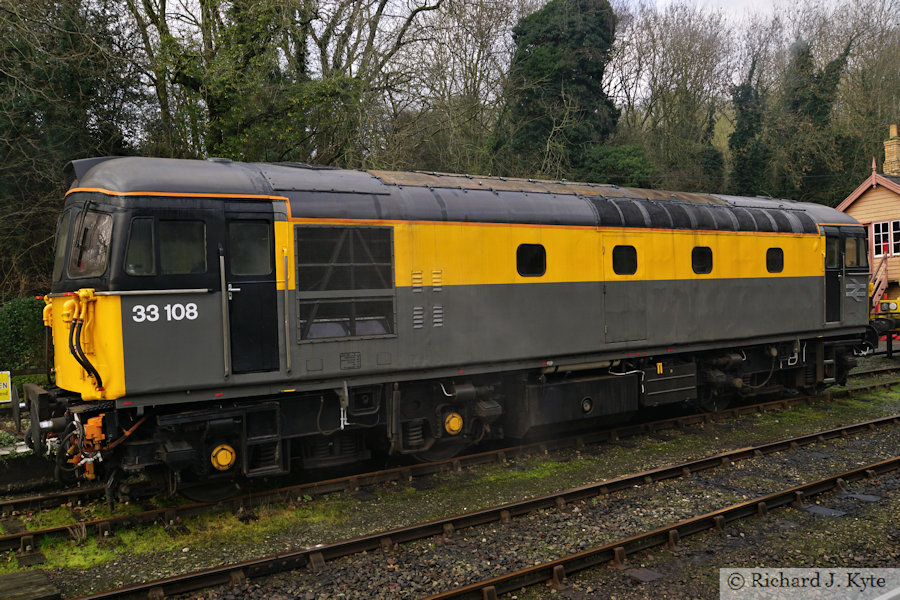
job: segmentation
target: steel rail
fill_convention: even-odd
[[[898,385],[900,381],[889,381],[870,385],[825,392],[818,396],[806,396],[775,400],[751,405],[739,406],[712,413],[686,415],[642,423],[638,423],[561,438],[460,456],[442,461],[409,465],[326,480],[308,482],[267,491],[254,493],[217,502],[198,502],[101,520],[83,522],[85,526],[102,534],[111,527],[173,520],[179,516],[185,516],[218,509],[236,509],[274,501],[290,501],[306,495],[317,495],[354,490],[383,483],[411,481],[416,478],[452,471],[458,471],[465,467],[504,462],[509,459],[575,447],[582,448],[589,445],[616,441],[623,438],[649,434],[667,430],[680,430],[693,425],[700,425],[721,419],[763,412],[774,409],[786,409],[793,405],[821,400],[825,401],[859,392]],[[39,507],[58,506],[64,504],[78,506],[103,497],[106,491],[101,487],[63,490],[49,494],[0,501],[0,516]],[[55,528],[0,536],[0,550],[21,548],[23,536],[32,536],[32,540],[48,535],[63,533],[75,524]]]
[[[900,424],[900,414],[889,417],[723,453],[684,463],[659,468],[520,501],[328,544],[149,582],[84,597],[91,600],[138,597],[164,597],[217,585],[240,583],[246,579],[309,566],[316,571],[322,569],[326,561],[366,551],[386,550],[398,544],[441,535],[451,535],[454,531],[495,522],[507,523],[511,518],[542,509],[564,506],[569,503],[664,480],[687,476],[744,459],[773,453],[848,435],[852,432],[874,430],[881,426]],[[692,521],[661,529],[664,533],[674,529],[682,536],[704,530],[707,524],[695,530],[687,524]],[[624,553],[633,552],[647,547],[630,538],[615,545],[624,548]],[[770,503],[769,495],[742,505],[753,506],[753,512],[760,510],[759,503]],[[835,477],[853,480],[854,476],[843,473]],[[807,484],[788,491],[803,490],[814,484]],[[730,508],[712,514],[729,514]],[[871,465],[862,469],[863,474],[867,469],[879,471]],[[900,463],[900,457],[885,462]],[[481,585],[478,590],[489,585],[497,587],[495,583]],[[656,541],[655,533],[649,539]]]
[[[616,440],[622,438],[671,429],[680,429],[687,426],[774,409],[786,409],[793,405],[821,400],[826,401],[851,394],[900,384],[899,380],[824,392],[817,396],[801,396],[733,407],[715,412],[692,414],[583,433],[578,435],[460,456],[445,460],[400,467],[374,472],[291,486],[270,492],[286,494],[318,494],[353,489],[358,485],[374,484],[392,481],[407,480],[412,477],[424,476],[472,465],[487,464],[512,457],[528,455],[536,451],[544,453],[548,451]],[[80,488],[72,488],[46,494],[0,500],[0,516],[15,512],[63,504],[78,505],[104,497],[105,488],[92,486]],[[212,507],[218,503],[208,503]]]
[[[812,482],[782,490],[670,525],[545,563],[430,596],[428,600],[472,599],[483,600],[497,598],[498,595],[547,582],[559,586],[567,576],[581,570],[612,562],[618,566],[623,566],[628,555],[663,545],[675,546],[681,538],[711,530],[722,531],[726,523],[753,516],[764,516],[771,509],[789,505],[801,505],[805,499],[841,488],[848,482],[877,477],[900,469],[900,457],[894,457]]]

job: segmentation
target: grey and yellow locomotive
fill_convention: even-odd
[[[177,485],[220,479],[250,478],[362,461],[375,449],[425,458],[449,456],[483,439],[522,438],[543,430],[581,425],[667,403],[721,404],[729,398],[788,388],[813,388],[845,379],[867,324],[866,232],[856,221],[828,207],[781,200],[631,189],[612,186],[412,172],[355,171],[298,165],[110,157],[71,163],[72,183],[59,221],[52,288],[43,317],[53,336],[56,387],[27,390],[35,416],[31,439],[39,450],[54,453],[62,470],[108,481],[112,493],[120,476],[145,471]]]

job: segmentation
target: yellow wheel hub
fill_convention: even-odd
[[[222,444],[213,449],[211,456],[211,463],[215,469],[222,471],[228,470],[234,465],[236,458],[236,452],[229,444]]]
[[[444,426],[447,433],[451,435],[456,435],[462,430],[463,424],[463,418],[457,413],[453,412],[446,415],[444,419]]]

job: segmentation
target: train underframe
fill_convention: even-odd
[[[409,456],[422,460],[449,458],[485,440],[522,440],[564,431],[584,430],[656,406],[693,403],[705,410],[718,410],[737,399],[786,390],[815,391],[833,383],[844,384],[860,340],[850,338],[798,340],[652,357],[636,354],[623,359],[573,364],[546,364],[538,369],[439,379],[356,386],[346,383],[335,389],[216,403],[117,409],[114,402],[83,402],[59,389],[44,390],[29,383],[26,389],[34,421],[28,439],[36,451],[54,456],[59,479],[84,478],[106,482],[109,499],[127,500],[135,494],[134,475],[145,475],[142,489],[159,492],[287,474],[292,470],[320,471],[363,462],[375,455]]]

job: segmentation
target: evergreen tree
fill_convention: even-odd
[[[544,8],[520,20],[513,31],[516,48],[511,64],[507,104],[501,121],[495,149],[508,159],[505,170],[524,175],[538,174],[551,177],[563,177],[586,170],[590,149],[604,141],[615,128],[618,111],[603,90],[602,81],[615,33],[615,17],[608,0],[551,0]]]
[[[796,42],[792,49],[792,57],[785,76],[779,110],[772,112],[771,147],[777,148],[772,157],[774,179],[771,183],[773,194],[799,200],[835,204],[835,199],[830,192],[834,173],[843,172],[843,164],[837,140],[831,130],[830,123],[841,75],[845,67],[853,40],[850,39],[840,55],[830,61],[820,70],[815,66],[809,44],[803,41]]]
[[[732,101],[736,115],[734,131],[730,135],[728,144],[732,159],[732,165],[729,184],[729,193],[752,196],[763,194],[764,178],[767,168],[767,152],[761,138],[763,122],[763,104],[759,90],[752,83],[755,67],[754,63],[746,80],[732,89]]]
[[[141,100],[138,90],[138,73],[127,59],[129,38],[119,29],[118,8],[102,0],[86,3],[76,0],[33,0],[7,5],[0,12],[0,170],[0,288],[0,302],[15,296],[47,292],[52,265],[54,229],[66,186],[63,171],[65,164],[72,159],[101,155],[122,155],[130,152],[122,129],[137,121],[134,114]]]

